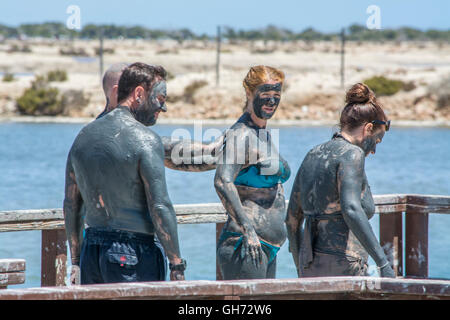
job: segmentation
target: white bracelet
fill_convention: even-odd
[[[380,270],[387,266],[388,264],[389,266],[389,261],[387,262],[382,266],[377,268],[381,269]]]

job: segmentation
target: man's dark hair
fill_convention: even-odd
[[[164,80],[166,79],[167,73],[162,66],[157,66],[145,64],[145,63],[138,62],[132,64],[125,68],[119,80],[118,87],[118,101],[119,103],[126,99],[133,91],[137,86],[142,86],[147,92],[157,79],[161,78]]]

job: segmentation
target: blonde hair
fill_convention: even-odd
[[[267,82],[270,80],[280,82],[283,84],[285,77],[284,73],[282,71],[272,67],[260,65],[258,66],[251,67],[244,80],[243,83],[244,88],[250,92],[250,93],[254,93],[257,87],[262,84]],[[248,103],[248,98],[242,110],[245,111],[247,107]]]
[[[244,80],[243,83],[244,88],[248,90],[253,93],[258,86],[271,80],[283,83],[285,78],[285,76],[283,72],[275,68],[268,66],[264,66],[261,65],[257,66],[251,67]]]

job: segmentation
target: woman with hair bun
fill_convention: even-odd
[[[224,280],[237,279],[275,278],[277,252],[286,239],[285,216],[285,200],[282,184],[290,177],[290,169],[287,163],[279,154],[269,133],[266,129],[267,120],[273,116],[277,109],[280,101],[284,75],[280,70],[266,66],[256,66],[251,68],[243,82],[247,98],[245,109],[243,114],[227,133],[221,155],[222,159],[217,166],[214,182],[216,190],[228,214],[228,219],[221,233],[217,249],[218,263]]]
[[[372,91],[365,84],[357,83],[346,93],[346,104],[340,116],[340,132],[334,134],[331,140],[313,148],[305,157],[295,179],[288,207],[286,221],[289,243],[289,250],[292,254],[299,277],[342,276],[366,276],[368,255],[372,257],[379,268],[381,277],[395,277],[393,270],[368,221],[375,214],[375,206],[364,169],[365,157],[376,152],[376,145],[382,141],[385,132],[389,130],[390,123]]]

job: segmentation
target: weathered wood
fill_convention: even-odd
[[[385,214],[380,214],[380,224],[379,228],[380,236],[380,243],[392,264],[396,276],[403,276],[403,238],[402,225],[403,227],[402,218],[402,212],[397,212],[389,215]]]
[[[6,289],[10,285],[21,284],[25,282],[25,264],[26,264],[24,259],[0,259],[0,289]]]
[[[428,213],[417,212],[410,209],[408,209],[405,216],[405,277],[411,277],[428,278]]]
[[[53,230],[64,229],[64,219],[62,209],[39,209],[37,210],[22,210],[6,211],[0,212],[0,232],[4,232],[34,230]],[[408,210],[408,208],[416,212],[450,213],[450,196],[444,196],[413,195],[399,194],[393,194],[391,195],[375,195],[374,200],[376,207],[376,213],[383,214],[390,214]],[[181,224],[206,223],[221,223],[226,221],[226,213],[221,203],[207,203],[203,204],[173,205],[177,215],[177,222]],[[287,199],[286,204],[289,204]]]
[[[8,273],[0,273],[0,287],[4,286],[4,287],[12,285],[21,284],[25,283],[25,273],[23,272],[12,272]]]
[[[65,284],[66,271],[67,253],[67,247],[66,242],[67,240],[65,230],[43,230],[42,233],[41,267],[41,287],[52,286],[64,286]]]
[[[450,207],[450,196],[436,195],[429,195],[413,194],[409,194],[406,201],[408,204],[419,205],[427,206],[434,205],[445,206]]]
[[[57,221],[27,222],[0,224],[0,232],[7,232],[24,231],[47,230],[56,230],[65,228],[64,220],[59,220]]]
[[[0,273],[17,272],[21,272],[25,271],[26,263],[27,262],[23,259],[0,259]]]
[[[395,279],[366,277],[322,277],[320,278],[281,279],[245,280],[217,281],[198,280],[194,281],[150,282],[110,284],[80,286],[16,289],[12,289],[0,291],[0,300],[32,299],[38,300],[111,299],[217,299],[293,299],[360,299],[373,298],[382,299],[387,297],[397,299],[450,299],[450,280]]]
[[[375,195],[376,212],[380,214],[380,240],[384,246],[390,244],[393,249],[394,262],[399,261],[395,271],[402,275],[402,241],[400,212],[406,212],[405,241],[405,276],[427,277],[428,273],[428,213],[450,213],[450,196],[393,194],[391,195]],[[62,209],[40,209],[38,210],[20,210],[0,212],[0,232],[32,230],[43,230],[42,257],[42,286],[63,285],[66,271],[67,248],[65,242],[64,219]],[[217,223],[217,231],[227,219],[225,210],[221,203],[205,203],[207,204],[174,205],[178,223]],[[220,280],[220,273],[217,268],[217,276]]]
[[[218,246],[218,244],[221,233],[225,223],[219,223],[217,224],[216,225],[216,249]],[[216,256],[216,280],[222,280],[223,278],[220,269],[219,264],[217,258],[217,254]]]

